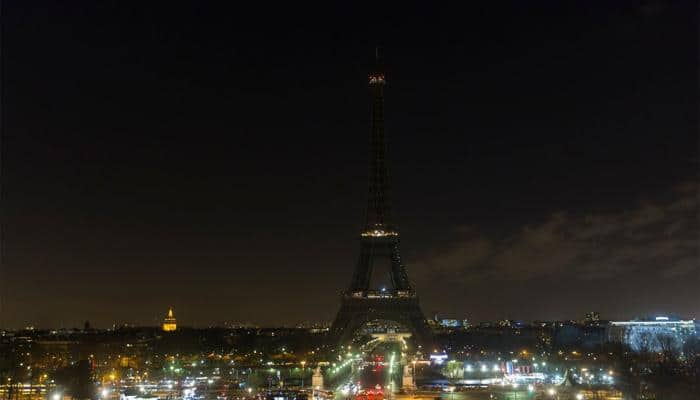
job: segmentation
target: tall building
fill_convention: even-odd
[[[377,70],[369,76],[369,85],[372,95],[369,193],[364,228],[360,234],[360,255],[349,288],[342,295],[341,306],[330,332],[341,344],[349,342],[354,334],[366,324],[379,320],[393,321],[410,330],[415,341],[421,345],[427,346],[431,341],[431,334],[424,316],[420,308],[417,295],[409,279],[399,252],[399,233],[391,218],[389,194],[389,184],[384,131],[384,89],[386,82],[383,70],[378,64]]]
[[[167,315],[164,319],[162,327],[163,331],[169,332],[174,331],[177,329],[177,324],[176,319],[174,316],[172,307],[170,307],[168,311]]]

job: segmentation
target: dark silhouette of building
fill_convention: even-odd
[[[369,85],[373,95],[371,130],[371,143],[369,189],[365,223],[360,239],[361,243],[360,255],[349,289],[342,294],[341,307],[331,328],[331,335],[342,344],[351,340],[354,333],[369,322],[379,320],[393,321],[408,329],[417,343],[424,346],[431,342],[431,333],[419,305],[419,300],[402,263],[399,251],[399,234],[391,219],[385,137],[384,132],[384,96],[385,76],[379,64],[377,70],[369,76]]]

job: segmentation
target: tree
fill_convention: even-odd
[[[76,363],[57,372],[56,376],[56,380],[59,385],[64,386],[69,394],[75,399],[90,399],[96,397],[96,389],[92,379],[92,372],[90,364],[88,360],[81,360]]]

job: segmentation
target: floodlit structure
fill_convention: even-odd
[[[606,334],[608,341],[627,344],[632,350],[640,352],[680,351],[687,338],[697,334],[695,320],[685,320],[664,316],[656,316],[658,317],[627,321],[611,321],[607,328]]]
[[[175,331],[177,328],[177,322],[175,317],[174,316],[172,307],[170,307],[168,311],[167,315],[164,319],[164,321],[162,327],[163,331],[170,332]]]

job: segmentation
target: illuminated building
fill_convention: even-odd
[[[176,320],[173,313],[172,307],[170,308],[169,308],[167,316],[164,319],[162,327],[163,331],[169,332],[174,331],[177,329],[177,325]]]
[[[593,311],[585,314],[584,323],[589,325],[596,324],[600,321],[600,314],[597,312]]]
[[[428,320],[428,324],[434,329],[460,329],[469,327],[469,321],[466,319],[448,318],[440,317],[436,313],[432,319]]]
[[[457,319],[452,319],[446,318],[440,320],[439,325],[444,328],[460,328],[462,325],[461,321]]]
[[[655,352],[667,350],[680,351],[687,338],[696,334],[695,320],[684,320],[663,316],[659,316],[654,318],[650,318],[628,321],[612,321],[608,324],[606,335],[608,340],[612,342],[619,342],[628,345],[633,351],[644,352]]]

